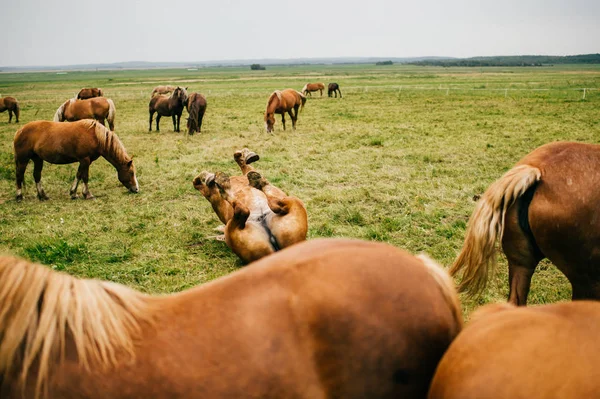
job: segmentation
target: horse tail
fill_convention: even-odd
[[[189,106],[189,122],[190,120],[189,127],[189,132],[192,133],[198,131],[198,118],[200,110],[200,106],[199,101],[196,101],[196,97],[192,94],[191,98],[192,102]]]
[[[471,295],[477,295],[485,288],[488,276],[495,266],[496,241],[502,238],[505,225],[505,215],[509,207],[531,187],[535,185],[541,178],[541,172],[538,168],[528,165],[518,165],[510,170],[486,190],[471,216],[463,247],[459,255],[450,269],[450,273],[453,277],[462,270],[462,279],[459,287],[459,291],[466,291]]]
[[[463,320],[460,301],[454,282],[446,270],[440,265],[425,254],[420,254],[416,257],[421,260],[428,272],[434,279],[439,286],[446,301],[451,310],[453,317],[455,320],[457,328],[456,335],[462,328],[463,324]]]
[[[56,122],[60,122],[64,121],[64,109],[66,105],[69,100],[68,100],[60,106],[57,110],[54,116],[53,121]]]
[[[107,99],[107,101],[109,105],[109,109],[107,119],[111,128],[111,130],[114,130],[114,123],[115,115],[116,111],[114,103],[111,99]]]

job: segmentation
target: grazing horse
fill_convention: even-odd
[[[60,122],[37,121],[28,123],[17,131],[14,140],[14,149],[16,169],[17,202],[23,200],[22,187],[25,171],[30,159],[34,161],[34,170],[33,174],[36,184],[38,199],[43,200],[49,199],[42,188],[41,175],[44,161],[55,164],[66,164],[80,162],[76,177],[70,189],[71,198],[75,200],[78,183],[83,180],[83,194],[86,200],[94,198],[88,188],[88,174],[90,164],[101,156],[114,166],[118,173],[119,181],[132,192],[137,193],[139,188],[132,159],[128,155],[117,135],[96,121],[88,119],[71,123]]]
[[[336,83],[329,83],[328,88],[328,97],[331,97],[333,93],[334,94],[336,99],[338,91],[341,99],[342,98],[342,94],[338,84]]]
[[[296,125],[299,109],[303,109],[304,105],[306,101],[306,97],[301,93],[293,89],[286,89],[282,91],[276,91],[271,94],[268,100],[264,118],[267,132],[272,132],[275,121],[274,113],[281,114],[282,118],[283,130],[285,130],[285,113],[287,112],[292,120],[292,124],[294,131]]]
[[[308,95],[312,96],[312,92],[315,92],[319,90],[321,97],[326,86],[322,83],[307,83],[303,88],[301,91],[304,95]]]
[[[488,188],[479,201],[471,217],[462,250],[451,269],[451,274],[455,275],[462,271],[461,289],[476,294],[482,291],[495,263],[496,240],[500,240],[509,265],[509,302],[518,305],[526,305],[532,275],[540,260],[547,258],[561,270],[572,284],[572,299],[600,299],[600,201],[600,174],[596,173],[600,160],[600,145],[566,142],[555,142],[540,147],[526,156],[502,177]]]
[[[574,399],[598,397],[600,390],[600,371],[598,367],[598,354],[600,350],[600,342],[597,337],[597,328],[600,324],[600,304],[596,302],[583,301],[522,308],[516,308],[509,304],[497,304],[484,306],[474,313],[472,320],[453,342],[443,357],[435,374],[429,394],[429,399],[521,398],[549,399],[554,398]]]
[[[110,131],[114,131],[114,122],[116,113],[115,106],[112,100],[104,97],[95,97],[85,100],[69,99],[58,108],[54,116],[54,121],[57,122],[69,121],[70,122],[85,119],[95,119],[103,125],[105,124],[105,120],[108,121]]]
[[[193,184],[212,205],[220,220],[226,224],[224,237],[227,244],[242,261],[249,263],[294,244],[305,240],[308,229],[307,213],[303,203],[296,197],[288,196],[281,190],[273,186],[249,165],[260,157],[246,148],[234,153],[234,158],[244,175],[230,177],[220,172],[214,174],[204,171],[194,179]]]
[[[180,87],[176,87],[171,95],[172,96],[158,95],[151,98],[149,105],[149,131],[152,131],[152,122],[154,113],[157,113],[156,122],[156,131],[159,132],[159,124],[161,116],[171,116],[175,132],[180,132],[180,121],[183,110],[187,101],[187,95],[186,90]]]
[[[163,86],[158,86],[154,88],[151,94],[151,97],[153,97],[158,94],[158,95],[169,94],[173,92],[176,88],[176,86],[165,85]]]
[[[18,103],[16,99],[12,97],[4,97],[0,99],[0,113],[5,112],[3,111],[8,111],[9,117],[9,123],[12,121],[13,113],[15,114],[16,120],[15,122],[18,123],[20,114],[20,108]]]
[[[87,99],[97,97],[102,97],[103,93],[102,89],[98,88],[82,88],[77,95],[77,99]]]
[[[176,294],[151,296],[111,282],[75,278],[49,268],[11,257],[0,257],[0,397],[8,399],[45,397],[78,399],[171,398],[424,398],[438,362],[462,326],[460,306],[453,284],[443,269],[424,256],[418,257],[386,244],[354,240],[322,239],[299,244],[212,282]]]
[[[203,117],[206,110],[207,104],[206,98],[202,94],[193,92],[194,93],[189,94],[188,99],[186,106],[189,116],[187,124],[188,132],[191,136],[195,132],[200,133],[202,124]]]

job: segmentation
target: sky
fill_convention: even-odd
[[[60,0],[0,0],[0,25],[5,36],[0,47],[0,66],[48,66],[135,61],[170,62],[195,62],[221,60],[275,58],[281,59],[323,57],[405,57],[438,56],[462,57],[504,55],[574,55],[600,52],[600,0],[429,0],[415,1],[393,0],[294,0]]]

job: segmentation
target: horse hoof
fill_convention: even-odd
[[[18,195],[17,197],[16,195],[16,202],[18,203],[22,202],[23,198],[23,196],[22,195]]]
[[[245,161],[246,159],[246,164],[250,164],[259,160],[260,159],[259,155],[251,151],[250,151],[246,154]]]
[[[71,200],[75,200],[78,199],[78,196],[75,194],[74,194],[70,196]]]
[[[252,171],[247,173],[247,177],[249,182],[249,185],[254,188],[260,190],[267,184],[266,180],[257,172],[256,171]]]
[[[91,195],[86,195],[85,198],[87,200],[95,200],[95,197],[94,196],[90,194]]]
[[[49,200],[49,197],[45,195],[43,196],[38,196],[38,199],[41,201],[45,201]]]

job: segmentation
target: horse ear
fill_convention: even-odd
[[[128,167],[131,167],[133,163],[133,159],[130,159],[127,164]]]

